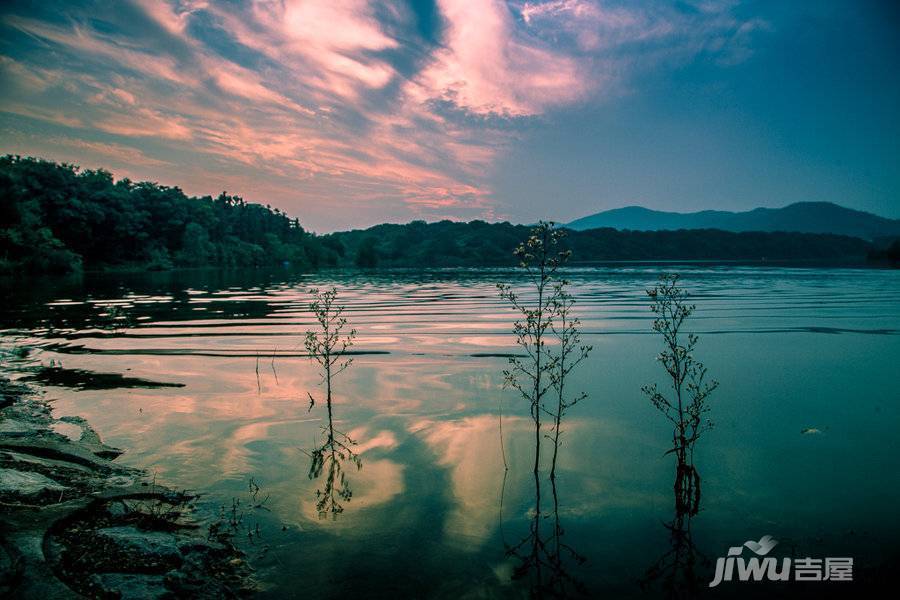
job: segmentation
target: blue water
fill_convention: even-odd
[[[527,405],[502,386],[507,353],[516,352],[511,327],[514,314],[496,294],[495,282],[511,282],[527,295],[524,279],[501,270],[293,274],[280,272],[107,275],[20,289],[1,313],[4,348],[16,343],[37,348],[26,361],[6,361],[19,377],[49,364],[185,385],[179,388],[84,389],[47,386],[57,413],[84,415],[108,443],[127,449],[121,461],[153,471],[164,484],[204,491],[208,507],[244,497],[251,476],[270,500],[245,518],[260,525],[260,539],[246,545],[266,594],[310,599],[340,596],[520,597],[528,594],[528,580],[511,580],[518,561],[504,550],[528,534],[534,505],[533,440]],[[558,511],[567,543],[587,560],[566,560],[565,569],[592,593],[638,596],[646,571],[669,548],[674,464],[666,452],[672,431],[639,390],[642,384],[664,381],[645,291],[662,271],[678,270],[698,309],[687,327],[701,336],[696,354],[720,385],[710,400],[714,427],[696,445],[703,492],[701,512],[690,521],[696,550],[713,561],[730,547],[769,533],[779,540],[782,556],[854,556],[858,573],[895,561],[900,547],[900,456],[897,432],[900,427],[900,272],[885,270],[638,265],[568,271],[586,341],[595,348],[568,385],[589,394],[566,421],[557,485]],[[334,381],[339,428],[355,439],[364,467],[346,471],[352,496],[337,519],[320,519],[315,510],[317,481],[308,478],[309,452],[320,438],[324,414],[321,404],[308,413],[308,392],[321,396],[316,365],[303,356],[303,332],[312,325],[307,288],[336,286],[357,334],[355,363]],[[508,468],[505,472],[498,431],[500,407]],[[699,565],[702,589],[711,578],[711,566]],[[543,511],[548,509],[549,481],[542,481]],[[661,595],[659,580],[648,588]]]

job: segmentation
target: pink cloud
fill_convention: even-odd
[[[18,17],[8,17],[6,23],[27,33],[62,45],[86,55],[113,62],[149,76],[182,85],[191,85],[191,81],[179,72],[177,62],[171,58],[134,49],[128,41],[124,40],[115,43],[91,30],[77,24],[69,28],[51,25],[30,19]]]
[[[739,61],[748,50],[747,36],[764,24],[742,25],[725,12],[711,8],[699,25],[670,13],[577,0],[505,3],[498,0],[437,0],[442,36],[402,69],[392,62],[397,54],[410,51],[410,41],[395,32],[410,29],[413,17],[397,5],[384,5],[371,0],[260,0],[238,3],[132,0],[157,27],[144,28],[129,22],[130,32],[150,30],[144,37],[94,27],[89,14],[50,23],[11,15],[3,21],[53,49],[62,62],[52,67],[0,58],[11,91],[0,98],[2,110],[87,132],[81,146],[67,141],[66,151],[125,161],[199,194],[225,187],[253,200],[270,201],[333,224],[336,203],[348,208],[340,218],[358,224],[357,219],[378,219],[379,210],[396,217],[496,217],[490,180],[496,161],[517,138],[517,123],[601,96],[638,63],[636,58],[613,56],[619,48],[639,41],[659,43],[661,54],[716,52]],[[258,68],[219,53],[196,34],[192,20],[200,14],[222,31],[223,40],[259,57]],[[167,157],[172,150],[188,160],[182,164]],[[156,142],[141,151],[134,146],[147,138]],[[116,141],[96,142],[98,131]]]
[[[85,125],[83,121],[76,117],[65,114],[59,111],[50,110],[40,107],[27,105],[15,102],[3,102],[0,106],[4,111],[35,119],[73,128],[83,127]]]
[[[140,149],[120,144],[89,141],[67,137],[58,137],[48,140],[53,144],[73,148],[77,150],[100,156],[118,166],[140,165],[146,167],[162,167],[171,166],[170,162],[149,157]]]
[[[246,69],[232,64],[224,64],[220,61],[214,61],[209,70],[220,89],[227,92],[255,102],[269,102],[295,111],[311,115],[315,112],[305,107],[263,85],[253,73]]]
[[[277,1],[253,1],[247,13],[236,13],[213,7],[212,12],[241,44],[258,51],[288,68],[296,82],[312,89],[320,100],[327,102],[336,98],[356,99],[363,90],[384,88],[397,74],[388,61],[373,57],[369,53],[398,47],[399,42],[386,34],[374,15],[373,5],[365,0],[336,0],[332,2],[311,2],[299,0]]]
[[[575,64],[532,41],[517,39],[512,22],[492,5],[499,29],[479,29],[475,35],[485,49],[514,57],[505,60],[517,85],[504,92],[504,81],[490,82],[494,75],[480,66],[476,56],[460,46],[467,36],[452,38],[440,55],[430,61],[425,73],[401,86],[398,97],[381,111],[366,112],[367,128],[359,130],[334,119],[328,106],[360,108],[363,91],[381,89],[400,75],[387,60],[371,53],[400,47],[375,18],[373,5],[361,0],[327,3],[293,2],[257,2],[247,11],[227,12],[225,8],[196,5],[185,7],[142,1],[138,2],[149,18],[191,52],[176,59],[160,49],[142,48],[139,43],[74,22],[70,27],[14,18],[14,26],[96,62],[110,65],[115,84],[107,84],[90,75],[66,83],[68,97],[87,96],[88,109],[78,109],[85,121],[69,122],[127,138],[153,138],[175,144],[188,143],[192,153],[219,158],[221,165],[238,164],[316,189],[332,189],[325,197],[340,197],[342,191],[378,202],[393,196],[416,212],[453,207],[489,212],[490,191],[484,177],[507,138],[500,130],[453,125],[430,108],[431,101],[451,93],[466,111],[529,115],[558,100]],[[190,34],[187,24],[197,9],[210,11],[243,44],[278,62],[281,71],[266,74],[255,72],[213,53]],[[211,81],[225,94],[210,98],[203,81]],[[492,32],[506,37],[499,46],[485,47]],[[131,159],[152,166],[155,157],[130,153]],[[461,94],[448,75],[470,81]],[[298,98],[305,98],[326,109],[309,110]],[[279,195],[297,192],[288,183]],[[167,90],[177,84],[176,98]],[[44,110],[42,118],[54,118]]]
[[[590,72],[573,57],[553,50],[539,40],[519,31],[507,6],[498,0],[439,0],[438,5],[448,24],[446,43],[415,83],[414,94],[423,100],[430,98],[448,101],[469,112],[482,115],[493,114],[516,117],[540,114],[549,108],[572,103],[584,97],[593,84]]]
[[[208,3],[202,1],[184,2],[177,8],[165,2],[157,0],[134,0],[134,2],[142,8],[148,16],[170,33],[177,36],[183,36],[191,15],[196,11],[208,8]]]

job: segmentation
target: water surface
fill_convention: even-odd
[[[496,282],[525,283],[513,273],[499,270],[360,273],[214,272],[89,276],[85,280],[18,286],[0,314],[4,349],[18,343],[38,348],[23,362],[5,358],[8,367],[44,386],[59,415],[84,415],[109,444],[128,449],[121,461],[149,469],[170,486],[204,491],[208,505],[231,505],[232,498],[245,498],[251,476],[270,500],[247,518],[259,523],[261,538],[251,546],[266,594],[325,599],[350,593],[363,596],[520,597],[528,586],[510,579],[518,561],[504,552],[528,534],[535,497],[530,470],[533,448],[527,406],[502,386],[506,355],[515,352],[511,310],[496,296]],[[711,400],[715,427],[697,446],[697,464],[703,480],[702,512],[691,521],[696,548],[713,560],[729,547],[770,533],[799,556],[855,556],[858,570],[896,560],[900,537],[896,508],[900,495],[898,358],[900,354],[900,273],[895,271],[679,265],[697,308],[690,327],[701,336],[697,354],[721,385]],[[642,384],[663,380],[645,292],[665,267],[637,265],[569,271],[586,339],[595,349],[569,385],[590,395],[572,411],[565,430],[557,488],[557,510],[566,540],[586,561],[567,560],[567,571],[591,591],[638,596],[645,573],[669,547],[673,466],[665,453],[672,431],[639,391]],[[353,365],[335,381],[338,427],[357,441],[364,467],[346,471],[352,495],[337,519],[320,519],[314,505],[322,481],[308,478],[309,452],[321,437],[323,406],[309,410],[308,392],[321,397],[320,375],[303,351],[303,332],[313,326],[307,289],[336,285],[358,335]],[[501,407],[508,473],[504,468],[498,426]],[[549,506],[550,488],[543,482],[544,509]]]

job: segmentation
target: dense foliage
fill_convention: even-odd
[[[858,238],[829,234],[809,234],[786,232],[729,232],[718,230],[633,231],[604,228],[578,232],[571,230],[561,243],[561,247],[572,251],[571,265],[601,261],[638,260],[827,260],[831,261],[862,260],[871,247],[869,243]],[[467,223],[444,221],[433,223],[415,221],[405,225],[383,224],[365,230],[337,233],[325,237],[333,247],[340,247],[344,256],[353,257],[359,266],[485,266],[512,266],[518,263],[510,250],[529,234],[530,226],[474,221]]]
[[[276,209],[244,202],[241,198],[223,193],[217,197],[188,197],[180,189],[148,182],[114,181],[112,174],[103,170],[81,170],[75,166],[16,156],[0,157],[0,270],[63,271],[114,266],[138,266],[154,269],[166,269],[175,266],[255,266],[288,262],[310,267],[336,260],[336,254],[322,245],[293,219]]]
[[[323,266],[388,267],[514,266],[517,262],[511,250],[529,234],[529,226],[479,221],[391,224],[317,237],[305,231],[297,221],[275,208],[245,202],[239,197],[223,193],[216,197],[188,197],[178,188],[147,182],[117,181],[105,170],[81,170],[75,166],[16,156],[0,157],[0,272],[60,272],[89,268],[132,267],[163,269],[181,266],[218,266],[231,267],[277,265],[287,262],[304,269]],[[860,260],[872,248],[869,243],[856,238],[827,234],[746,232],[736,233],[714,230],[640,231],[596,229],[571,233],[565,238],[564,249],[572,250],[572,264],[616,260]]]
[[[869,262],[887,264],[895,268],[900,266],[900,239],[881,238],[875,241],[875,245],[869,253],[868,258]]]

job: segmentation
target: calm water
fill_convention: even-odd
[[[267,594],[303,598],[356,596],[516,597],[528,594],[526,583],[510,581],[517,562],[503,550],[528,535],[535,498],[528,407],[502,387],[503,355],[516,351],[510,330],[513,314],[496,296],[495,281],[517,281],[503,270],[316,275],[191,273],[93,277],[81,282],[18,286],[0,314],[4,349],[17,342],[39,348],[25,361],[4,360],[22,376],[49,365],[184,385],[161,388],[46,385],[58,413],[84,415],[108,443],[127,449],[121,461],[153,470],[169,486],[205,491],[209,506],[245,497],[249,477],[259,483],[269,511],[255,510],[246,520],[260,526],[261,539],[250,547]],[[896,560],[900,544],[900,456],[897,432],[900,427],[900,271],[678,266],[698,308],[691,328],[702,336],[697,354],[721,385],[711,401],[715,428],[698,444],[697,464],[703,480],[702,511],[691,523],[698,552],[714,560],[732,546],[769,533],[781,541],[782,556],[855,556],[857,572]],[[641,384],[662,380],[644,289],[653,284],[660,266],[579,269],[570,273],[586,339],[595,349],[569,385],[590,394],[568,417],[556,491],[564,541],[587,560],[566,560],[567,571],[592,591],[637,596],[644,573],[669,550],[673,467],[665,452],[672,432],[640,392]],[[307,288],[336,285],[358,335],[355,363],[335,381],[337,426],[357,440],[364,467],[347,471],[352,495],[338,519],[319,519],[315,507],[320,480],[309,480],[309,451],[319,439],[324,407],[308,410],[307,392],[320,393],[317,369],[303,354],[303,333],[311,324]],[[498,426],[500,403],[509,472],[505,478]],[[543,482],[544,508],[549,508],[550,486]],[[704,589],[712,571],[699,566]]]

